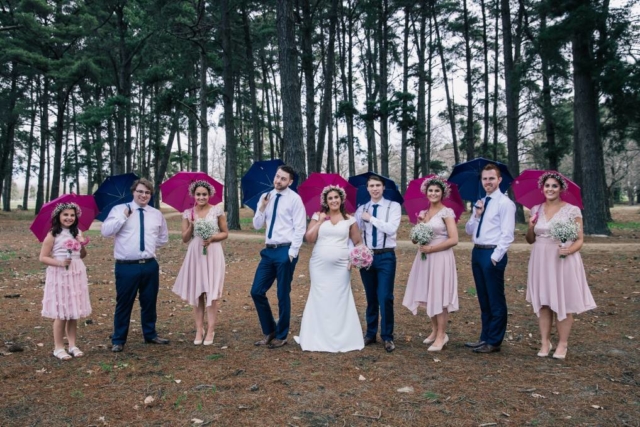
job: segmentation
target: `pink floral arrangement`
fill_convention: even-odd
[[[77,252],[81,250],[81,243],[74,239],[68,239],[63,243],[63,247],[67,250],[67,259],[71,259],[72,252]],[[68,265],[64,268],[68,270]]]
[[[358,268],[363,268],[368,269],[372,265],[373,259],[373,252],[367,247],[363,245],[359,245],[352,249],[349,255],[349,259],[352,266]]]

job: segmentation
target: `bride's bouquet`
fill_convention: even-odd
[[[578,225],[575,221],[571,220],[559,220],[557,221],[552,221],[550,229],[550,234],[553,239],[561,242],[563,247],[567,241],[575,241],[578,237]],[[560,255],[560,258],[565,258],[565,255]]]
[[[373,259],[373,252],[367,247],[363,245],[355,246],[350,252],[349,257],[350,262],[353,267],[359,268],[363,268],[368,269],[372,265]]]
[[[212,222],[202,218],[198,219],[194,222],[194,235],[201,238],[202,240],[206,240],[216,234],[220,231],[218,227]],[[207,249],[204,245],[203,248],[202,254],[207,256]]]
[[[412,229],[410,233],[410,237],[412,241],[420,245],[425,245],[429,244],[432,240],[434,236],[434,231],[431,225],[427,223],[420,222],[415,226]],[[421,253],[421,259],[425,261],[427,257],[425,253]]]

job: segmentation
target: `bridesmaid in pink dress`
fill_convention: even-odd
[[[205,181],[194,181],[189,188],[189,192],[195,199],[195,205],[192,209],[188,209],[183,213],[182,226],[182,241],[189,244],[183,264],[178,274],[172,291],[194,307],[193,311],[196,328],[196,334],[193,345],[212,345],[215,334],[215,326],[218,307],[218,302],[222,295],[225,276],[225,259],[221,244],[228,236],[228,231],[226,219],[224,212],[220,207],[209,204],[209,199],[216,192],[212,185]],[[219,228],[219,232],[205,240],[198,236],[194,235],[194,225],[195,221],[209,221]],[[204,326],[204,317],[205,309],[207,314],[207,330],[205,335]],[[202,251],[206,247],[206,256]]]
[[[448,314],[458,310],[457,276],[455,260],[452,248],[458,243],[458,234],[453,210],[443,205],[442,200],[449,196],[449,186],[442,180],[436,177],[423,181],[421,190],[426,196],[430,203],[429,209],[420,213],[419,220],[432,226],[434,233],[432,241],[427,245],[420,246],[417,253],[409,276],[403,303],[415,315],[420,307],[425,307],[432,324],[432,332],[423,342],[431,345],[427,350],[432,352],[439,351],[448,343],[449,339],[446,330],[448,319]],[[421,258],[422,253],[427,254],[426,261]]]
[[[579,251],[583,244],[582,216],[579,208],[561,200],[560,193],[566,190],[567,184],[562,176],[553,172],[547,172],[540,177],[539,185],[545,197],[545,202],[532,208],[526,239],[533,246],[529,262],[526,299],[532,306],[539,319],[539,325],[541,336],[541,348],[537,355],[541,357],[547,357],[553,348],[550,340],[554,314],[559,337],[559,341],[553,357],[557,359],[565,359],[567,352],[569,336],[573,322],[572,313],[580,313],[596,307],[587,283],[584,267]],[[578,226],[578,238],[573,242],[568,242],[563,245],[551,238],[550,231],[554,221],[575,221]]]

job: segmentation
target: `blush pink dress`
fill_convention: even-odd
[[[51,255],[53,259],[63,260],[70,256],[71,262],[68,268],[55,266],[47,266],[41,316],[46,318],[70,320],[77,319],[89,316],[92,310],[89,297],[87,271],[78,251],[68,252],[64,245],[67,240],[75,240],[69,230],[63,228],[61,233],[55,237]]]
[[[177,277],[172,291],[192,306],[198,306],[198,301],[201,294],[206,294],[206,307],[211,306],[213,301],[221,298],[225,279],[225,260],[221,242],[211,243],[207,249],[207,254],[203,256],[202,239],[194,235],[188,245],[186,256]],[[216,206],[212,206],[204,219],[213,223],[218,227],[218,218],[224,215],[222,209]],[[183,218],[192,220],[192,209],[187,209],[183,214]]]
[[[544,212],[544,205],[537,205],[532,208],[533,213],[538,212],[538,219],[534,229],[536,240],[533,245],[528,266],[528,275],[526,299],[532,306],[537,316],[542,306],[547,306],[556,313],[559,321],[565,320],[567,313],[581,313],[596,308],[595,302],[589,289],[583,263],[579,251],[560,259],[558,252],[560,243],[550,237],[550,230],[554,221],[574,220],[582,217],[580,209],[573,205],[566,203],[552,218],[547,219]],[[566,242],[564,246],[570,246],[573,242]]]
[[[446,308],[448,312],[458,311],[458,286],[456,266],[453,250],[450,248],[446,250],[428,254],[426,260],[422,259],[420,250],[416,255],[409,276],[403,301],[403,305],[416,315],[419,307],[425,307],[429,318],[442,313]],[[427,222],[433,227],[434,236],[429,245],[436,245],[446,240],[448,235],[444,218],[455,218],[455,214],[452,209],[444,207]]]

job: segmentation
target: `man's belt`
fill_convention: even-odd
[[[390,252],[394,252],[395,248],[384,248],[382,249],[372,249],[373,254],[376,255]]]
[[[148,259],[128,260],[115,260],[116,265],[117,264],[143,264],[151,262],[155,260],[155,258],[146,258]]]
[[[492,250],[496,248],[498,246],[496,245],[490,245],[474,244],[474,249],[479,249]]]
[[[291,243],[283,243],[281,244],[267,244],[265,245],[267,249],[275,249],[285,247],[290,247],[291,245]]]

